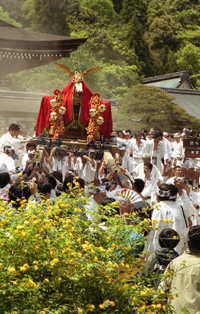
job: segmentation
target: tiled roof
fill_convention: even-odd
[[[1,77],[7,74],[12,73],[39,66],[55,61],[64,57],[69,57],[72,52],[74,51],[88,39],[86,38],[79,38],[69,37],[39,33],[34,32],[21,29],[5,22],[0,19],[0,65],[1,63],[0,72]]]
[[[179,88],[181,85],[183,81],[187,81],[188,85],[188,87],[192,89],[194,88],[191,83],[189,73],[186,71],[179,71],[181,72],[176,72],[162,75],[158,76],[150,77],[143,79],[142,83],[146,85],[152,86],[174,88]]]

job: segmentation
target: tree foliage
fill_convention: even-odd
[[[4,10],[2,6],[0,6],[0,19],[15,26],[19,27],[23,26],[21,24],[12,18],[8,12]]]
[[[55,0],[26,0],[23,5],[24,17],[25,20],[31,21],[30,27],[37,31],[43,30],[43,32],[56,34],[65,35],[69,34],[69,29],[65,20],[67,13],[67,9],[69,4],[69,0],[60,0],[59,2]]]
[[[6,202],[0,201],[0,234],[1,238],[0,255],[0,289],[1,312],[7,314],[65,314],[89,314],[93,313],[100,314],[117,314],[121,313],[132,314],[152,312],[166,314],[172,314],[172,308],[165,300],[170,294],[161,290],[154,291],[149,281],[141,274],[143,267],[142,259],[138,253],[143,247],[144,239],[142,232],[151,228],[149,218],[141,219],[138,213],[128,214],[128,219],[132,222],[131,226],[126,225],[124,217],[118,215],[116,209],[120,208],[118,202],[102,207],[95,208],[97,214],[93,213],[94,221],[88,220],[86,210],[89,199],[80,190],[76,188],[58,198],[53,202],[27,203],[24,198],[15,200],[21,206],[16,210],[13,206],[8,206]],[[100,224],[102,220],[106,221],[102,228]],[[145,208],[142,213],[145,215]],[[172,275],[165,275],[169,278]],[[26,182],[22,182],[26,187]]]
[[[143,127],[149,129],[152,127],[158,128],[165,129],[170,132],[180,131],[186,126],[190,126],[194,131],[198,131],[199,127],[199,120],[190,115],[186,113],[186,111],[174,103],[174,97],[171,96],[166,92],[156,87],[152,87],[148,86],[139,85],[131,88],[131,89],[123,101],[121,105],[119,110],[115,114],[115,127],[120,129],[129,128],[134,131],[136,131]]]

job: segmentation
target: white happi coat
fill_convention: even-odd
[[[142,139],[141,140],[140,145],[138,146],[136,141],[137,140],[133,138],[133,139],[130,140],[130,143],[128,148],[128,152],[131,154],[132,154],[133,161],[135,166],[136,166],[140,163],[142,162],[142,152],[144,147],[146,143],[146,141]]]
[[[145,198],[150,205],[153,201],[153,203],[156,203],[156,199],[157,185],[157,181],[152,174],[151,174],[149,179],[145,182],[145,175],[143,175],[139,177],[138,178],[142,179],[145,183],[144,189],[143,189],[142,193],[141,193],[144,198],[145,196]],[[149,198],[150,196],[150,200]]]
[[[3,154],[0,154],[0,168],[5,168],[9,171],[15,171],[15,163],[13,159],[5,153],[1,153]]]
[[[68,156],[64,156],[61,160],[61,158],[59,155],[57,158],[53,157],[53,164],[52,171],[58,171],[62,173],[63,177],[64,180],[66,172],[67,171],[69,167],[68,166]]]
[[[1,136],[0,141],[0,151],[3,151],[3,147],[5,146],[9,146],[13,147],[13,148],[17,154],[17,152],[21,144],[21,140],[16,138],[12,136],[10,132],[8,130],[8,132]]]
[[[158,144],[157,151],[157,166],[159,170],[160,172],[162,168],[162,158],[164,158],[166,153],[165,145],[164,142],[160,141]],[[151,162],[154,163],[152,157],[153,157],[154,147],[154,140],[151,140],[147,141],[143,149],[143,154],[150,154],[151,158]]]
[[[153,237],[150,249],[153,252],[160,248],[158,238],[161,231],[166,228],[171,228],[175,230],[179,235],[180,237],[180,241],[178,245],[177,245],[175,249],[179,254],[181,253],[184,246],[186,235],[188,231],[188,227],[186,225],[185,219],[182,210],[181,206],[175,201],[176,202],[172,201],[168,200],[170,201],[162,201],[158,204],[161,206],[153,210],[152,217],[153,226],[159,228],[153,232]],[[185,214],[186,218],[187,220],[187,216]],[[166,220],[167,218],[168,222]]]
[[[161,181],[159,182],[163,182],[163,177],[160,172],[156,165],[153,165],[151,173],[151,177],[152,175],[156,181],[159,180]],[[135,168],[134,173],[136,177],[140,177],[144,176],[144,164],[143,162],[141,163]]]
[[[131,157],[129,156],[128,155],[126,151],[122,159],[122,167],[126,169],[127,169],[130,174],[133,173],[134,167],[133,161]]]

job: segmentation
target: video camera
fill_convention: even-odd
[[[72,151],[68,149],[68,147],[64,145],[60,145],[62,146],[56,147],[55,155],[58,156],[62,155],[63,156],[69,156],[69,155]]]
[[[43,153],[44,153],[40,146],[38,145],[36,148],[36,152],[34,160],[36,166],[37,165],[39,168],[41,165],[41,161],[43,157]]]
[[[115,160],[114,158],[115,162],[114,165],[112,167],[112,171],[114,174],[118,174],[118,173],[120,169],[119,164],[120,164],[119,157],[119,156],[116,152],[115,156]]]

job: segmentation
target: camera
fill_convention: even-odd
[[[87,152],[88,157],[94,160],[102,160],[103,156],[103,152],[98,150],[89,149]]]

